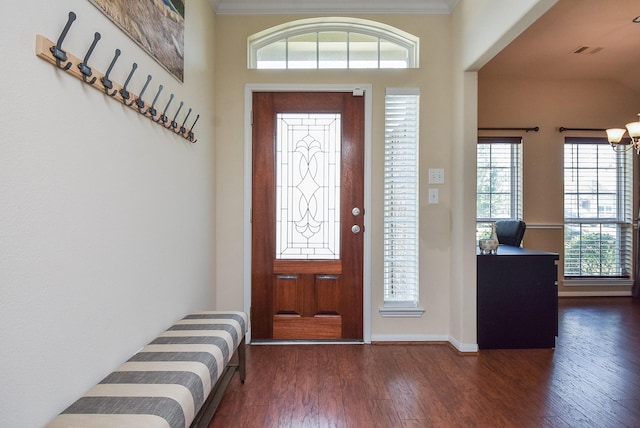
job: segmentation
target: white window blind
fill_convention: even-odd
[[[590,138],[566,137],[564,147],[564,210],[565,224],[564,243],[564,276],[569,279],[590,278],[630,278],[632,266],[632,236],[633,232],[632,205],[632,162],[633,150],[622,152],[614,152],[606,138]]]
[[[491,223],[501,219],[522,219],[522,137],[479,137],[477,147],[477,229],[478,239],[489,237],[491,230]]]
[[[419,242],[418,221],[419,208],[418,201],[418,174],[419,90],[407,88],[387,88],[385,100],[385,142],[384,175],[384,306],[416,308],[418,303],[418,246]]]

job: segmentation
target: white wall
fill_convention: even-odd
[[[187,2],[185,83],[175,80],[86,0],[51,1],[27,0],[3,4],[4,21],[1,29],[0,94],[0,291],[0,411],[3,427],[40,427],[187,311],[214,308],[215,249],[214,240],[215,193],[213,123],[213,65],[215,16],[207,0],[194,0]],[[165,88],[159,105],[164,105],[170,92],[189,106],[202,115],[194,131],[199,141],[195,145],[169,132],[35,56],[36,33],[56,41],[71,9],[78,15],[63,46],[67,51],[83,58],[96,30],[103,35],[90,61],[95,69],[105,71],[117,46],[124,51],[111,75],[114,81],[123,83],[134,60],[140,65],[129,88],[138,94],[148,73],[153,75],[150,93],[162,82]]]
[[[457,59],[465,71],[476,71],[507,45],[524,30],[555,4],[559,0],[463,0],[455,10],[457,26],[454,31],[459,38],[460,43]]]
[[[509,0],[462,0],[452,14],[452,74],[453,78],[452,97],[451,161],[452,179],[451,190],[452,194],[451,211],[452,224],[451,243],[451,261],[449,268],[451,273],[450,296],[450,336],[452,342],[462,349],[472,350],[469,344],[477,343],[476,324],[476,267],[475,244],[476,184],[476,155],[478,103],[477,95],[478,91],[477,70],[554,4],[558,0],[524,0],[516,2]]]

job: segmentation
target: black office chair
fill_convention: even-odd
[[[499,243],[505,245],[520,247],[526,228],[526,223],[521,220],[498,220],[496,223],[496,231]]]

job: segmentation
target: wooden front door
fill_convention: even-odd
[[[350,93],[256,93],[253,97],[252,259],[251,318],[252,339],[363,339],[364,129],[364,98]]]

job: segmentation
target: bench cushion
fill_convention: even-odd
[[[221,311],[205,311],[191,314],[180,320],[132,357],[64,411],[47,426],[51,428],[66,427],[189,427],[244,337],[247,329],[247,315],[243,312]]]

